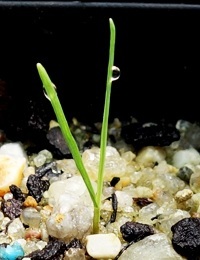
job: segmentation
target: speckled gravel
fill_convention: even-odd
[[[100,233],[95,239],[92,234],[93,205],[88,192],[65,143],[64,143],[57,124],[54,124],[47,134],[47,138],[51,145],[46,149],[31,153],[31,144],[18,142],[26,159],[22,173],[13,171],[15,183],[9,183],[7,188],[2,172],[0,180],[0,259],[4,260],[53,259],[66,260],[83,259],[158,260],[200,259],[200,242],[194,227],[200,220],[200,126],[180,119],[176,125],[152,123],[140,124],[134,120],[125,123],[116,118],[109,126],[109,136],[107,145],[101,210]],[[92,127],[84,125],[74,119],[71,126],[73,134],[78,143],[84,164],[95,189],[97,182],[98,167],[100,150],[99,146],[101,123],[96,124]],[[0,147],[0,157],[5,145],[13,143],[9,140],[2,140]],[[0,171],[4,171],[2,167],[0,160]]]

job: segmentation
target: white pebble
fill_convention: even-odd
[[[133,202],[132,196],[123,191],[116,191],[115,193],[117,197],[118,205],[118,209],[123,209],[127,207],[132,206]]]
[[[4,217],[3,211],[2,213],[0,210],[0,223],[3,221]]]
[[[5,195],[6,193],[10,191],[9,186],[13,184],[14,185],[19,186],[21,182],[23,176],[23,172],[27,165],[27,158],[23,149],[23,148],[20,143],[9,143],[2,145],[0,148],[0,167],[1,171],[0,178],[0,195],[1,197]]]
[[[140,150],[135,160],[136,160],[136,162],[140,163],[146,167],[150,167],[154,165],[155,163],[159,163],[165,159],[166,155],[165,151],[161,148],[159,147],[147,146],[149,147],[144,147],[144,148]]]
[[[46,149],[41,150],[38,154],[38,155],[42,155],[45,156],[46,160],[46,162],[50,162],[53,158],[53,156],[51,152]]]
[[[187,164],[198,165],[200,162],[200,155],[197,150],[193,149],[195,148],[191,148],[189,149],[181,150],[176,152],[173,157],[173,165],[178,168],[180,168],[186,165]]]
[[[9,200],[13,198],[13,194],[9,192],[7,193],[3,196],[3,197],[5,201]]]
[[[123,253],[119,258],[119,260],[140,260],[144,259],[153,260],[181,260],[185,259],[183,258],[178,254],[176,252],[173,248],[171,242],[167,236],[163,233],[158,233],[147,237],[133,244],[129,247]]]
[[[25,158],[27,159],[27,157],[22,145],[20,145],[22,144],[17,142],[15,143],[7,143],[1,146],[0,149],[0,153],[1,155],[5,155],[13,157],[16,159],[20,159]]]
[[[19,218],[15,218],[8,226],[7,231],[7,235],[13,240],[19,239],[24,237],[25,231],[25,229],[22,223]]]
[[[86,238],[86,247],[88,254],[92,257],[96,259],[111,259],[115,258],[118,254],[121,248],[121,243],[118,237],[113,233],[109,233],[107,234],[98,234],[88,235]]]
[[[63,181],[57,181],[51,184],[48,191],[48,198],[49,205],[53,207],[52,213],[49,217],[46,222],[48,233],[51,236],[68,240],[72,239],[74,237],[80,239],[89,234],[91,230],[92,226],[93,212],[93,205],[87,189],[85,184],[81,176],[75,176]]]
[[[45,155],[41,154],[38,154],[33,160],[36,167],[39,167],[45,164],[46,160],[46,159]]]
[[[119,153],[116,148],[107,145],[106,150],[105,166],[104,173],[104,180],[106,181],[110,181],[114,177],[121,177],[126,173],[127,161],[121,157]],[[90,178],[92,180],[96,181],[98,178],[98,171],[100,156],[100,149],[97,147],[93,147],[90,149],[88,149],[83,152],[82,157],[83,162]]]

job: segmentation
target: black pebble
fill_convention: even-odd
[[[173,234],[172,239],[172,244],[176,252],[183,256],[187,257],[189,259],[193,259],[193,260],[200,256],[200,218],[185,218],[175,223],[171,228]]]
[[[52,153],[53,153],[56,158],[65,158],[63,157],[71,158],[71,153],[67,145],[60,128],[59,126],[55,127],[54,127],[49,130],[46,136],[49,142],[54,148],[55,149],[50,149]]]
[[[180,139],[180,134],[178,130],[173,126],[171,124],[165,123],[150,123],[146,124],[138,123],[131,123],[131,124],[123,126],[121,130],[121,137],[124,138],[124,139],[127,144],[131,144],[137,149],[147,146],[169,146],[171,143]]]
[[[129,222],[131,221],[127,222],[120,227],[120,231],[122,234],[123,239],[128,242],[136,242],[150,235],[154,234],[154,232],[153,227],[152,227],[149,225],[137,222]]]

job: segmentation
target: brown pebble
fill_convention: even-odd
[[[36,208],[38,204],[36,200],[31,196],[28,196],[24,202],[23,205],[26,207],[32,207]]]
[[[27,228],[25,232],[25,238],[26,240],[30,240],[41,239],[41,230],[33,228]]]

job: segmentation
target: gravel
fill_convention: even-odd
[[[93,205],[90,196],[71,156],[63,141],[58,124],[54,130],[50,129],[47,133],[47,139],[51,145],[42,150],[32,149],[32,144],[24,142],[19,144],[22,148],[16,156],[16,150],[8,149],[7,156],[14,156],[16,161],[22,157],[26,158],[26,163],[21,172],[14,172],[17,183],[9,183],[10,190],[4,187],[0,200],[0,259],[4,260],[55,259],[65,260],[84,259],[100,259],[163,260],[190,259],[191,254],[194,260],[200,257],[199,242],[197,231],[200,219],[200,156],[199,152],[200,142],[200,128],[197,124],[179,120],[176,125],[153,123],[140,124],[136,121],[122,122],[116,118],[110,125],[106,156],[101,210],[100,233],[106,235],[106,251],[102,255],[102,245],[101,236],[98,236],[98,242],[95,249],[92,233]],[[70,126],[80,149],[83,161],[95,189],[96,190],[99,158],[100,124],[89,127],[75,120],[76,124]],[[2,139],[0,146],[1,154],[8,144],[16,148],[17,143],[10,140]],[[1,182],[5,181],[1,175]],[[116,242],[118,246],[116,251]]]

